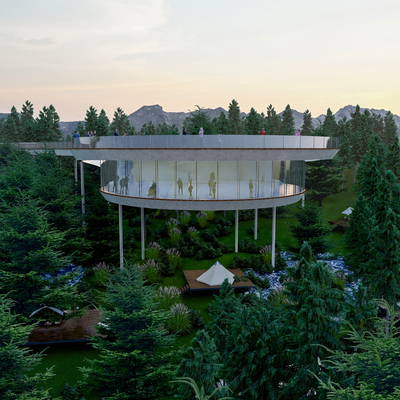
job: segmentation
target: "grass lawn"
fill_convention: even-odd
[[[37,370],[41,371],[54,365],[53,371],[56,375],[48,381],[52,396],[59,396],[65,382],[76,384],[81,377],[77,367],[84,365],[84,358],[98,358],[99,352],[92,348],[90,344],[78,343],[74,344],[63,344],[47,346],[42,364]],[[323,202],[323,217],[325,221],[343,219],[342,211],[355,203],[356,195],[349,187],[347,190],[335,195],[327,197]],[[173,277],[162,277],[162,285],[180,287],[187,284],[183,274],[183,270],[208,269],[217,259],[198,260],[190,258],[182,258],[182,264]],[[302,203],[298,203],[287,207],[286,217],[277,216],[276,239],[283,250],[294,244],[294,240],[288,233],[289,226],[296,222],[291,213],[295,211]],[[207,306],[215,298],[211,292],[198,292],[192,293],[188,292],[182,295],[182,300],[190,309],[199,310],[206,323],[212,319],[206,311]],[[272,220],[259,212],[257,245],[264,245],[272,240]],[[343,233],[334,230],[330,235],[330,239],[334,246],[332,251],[336,253],[343,253],[347,251],[343,241]],[[151,230],[162,228],[171,217],[176,218],[176,213],[171,211],[168,217],[154,217],[149,213]],[[255,224],[253,220],[239,222],[239,240],[247,238],[254,240],[248,233],[250,226]],[[176,347],[187,347],[197,332],[193,331],[190,335],[176,337]],[[228,253],[218,258],[222,265],[228,267],[236,253]],[[231,244],[234,248],[234,227],[233,232],[228,236],[218,238],[224,243]],[[346,170],[345,174],[348,186],[352,185],[353,170]],[[82,394],[89,400],[97,400],[102,397],[86,393]],[[139,261],[140,258],[140,245],[138,242],[134,253]],[[43,350],[44,347],[31,346],[34,352]],[[219,218],[223,217],[223,212],[216,212],[214,217]],[[211,232],[214,228],[214,223],[210,222],[207,227]],[[159,400],[172,400],[174,397],[158,397]],[[249,257],[248,253],[237,253],[239,257]],[[232,212],[227,212],[227,219],[230,219]],[[129,229],[126,221],[124,221],[124,229]],[[164,239],[164,244],[168,244],[169,239]],[[193,218],[196,213],[191,213]]]

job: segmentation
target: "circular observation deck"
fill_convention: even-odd
[[[56,149],[57,154],[63,155],[67,152],[79,160],[97,160],[101,169],[101,193],[107,201],[128,206],[163,209],[188,210],[229,210],[266,208],[291,204],[300,200],[305,192],[305,160],[332,159],[338,150],[337,139],[324,137],[258,136],[126,136],[121,137],[81,138]]]

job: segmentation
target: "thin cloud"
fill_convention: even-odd
[[[54,39],[48,37],[44,37],[36,39],[26,39],[22,37],[18,37],[17,35],[10,33],[6,33],[2,32],[1,31],[0,36],[3,40],[12,44],[21,44],[31,46],[51,46],[57,43]]]

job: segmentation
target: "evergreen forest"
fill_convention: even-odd
[[[141,260],[140,209],[124,207],[124,269],[119,265],[118,207],[104,200],[99,191],[100,174],[97,166],[85,165],[85,215],[82,211],[79,183],[75,180],[73,159],[57,156],[51,151],[32,153],[19,147],[18,142],[62,141],[59,116],[52,105],[43,108],[35,119],[32,102],[27,101],[20,112],[14,107],[0,125],[0,399],[19,400],[62,399],[66,400],[203,399],[270,400],[309,399],[400,399],[400,153],[398,128],[390,111],[384,118],[356,108],[350,119],[336,121],[329,108],[321,126],[312,127],[310,111],[304,111],[301,135],[331,136],[340,138],[340,150],[333,160],[306,162],[306,204],[277,208],[277,238],[275,267],[271,265],[272,213],[270,209],[259,209],[258,234],[254,240],[254,210],[240,210],[239,215],[239,253],[233,252],[235,217],[233,212],[145,210],[146,245],[145,260]],[[263,114],[252,109],[247,117],[242,117],[238,103],[232,99],[228,113],[212,120],[200,106],[184,122],[188,134],[196,134],[201,126],[206,134],[239,134],[294,135],[294,121],[289,104],[279,117],[271,104]],[[49,307],[65,311],[64,321],[80,318],[90,310],[101,310],[97,333],[90,341],[39,345],[27,345],[31,333],[38,323],[55,324],[59,318]],[[240,268],[256,286],[256,291],[237,293],[226,279],[218,292],[178,292],[186,283],[182,270],[207,269],[218,260],[229,269]],[[96,131],[96,135],[112,135],[115,130],[129,134],[181,134],[175,126],[145,124],[139,132],[132,127],[124,111],[118,107],[112,120],[91,106],[78,129],[81,135]],[[347,229],[333,229],[327,220],[343,220],[342,211],[352,206]],[[349,273],[332,269],[327,262],[330,258],[343,260]],[[274,287],[271,276],[279,274],[279,288]]]

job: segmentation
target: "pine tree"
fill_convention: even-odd
[[[298,223],[289,227],[289,232],[295,239],[298,245],[292,248],[293,252],[298,252],[302,247],[304,241],[307,241],[310,245],[315,253],[325,253],[331,246],[327,240],[327,236],[329,235],[331,230],[329,226],[325,225],[322,219],[321,212],[317,206],[306,200],[305,206],[299,208],[295,215]]]
[[[219,117],[218,118],[214,118],[212,122],[213,122],[214,130],[217,135],[225,135],[229,134],[229,127],[228,120],[225,113],[221,111],[221,113]]]
[[[330,380],[326,382],[319,381],[320,387],[327,392],[328,399],[338,399],[359,400],[363,399],[378,400],[396,400],[400,398],[400,343],[398,339],[400,329],[395,327],[395,310],[386,302],[380,302],[380,305],[388,310],[389,316],[388,321],[380,320],[375,321],[375,330],[368,332],[361,332],[351,325],[347,330],[347,339],[357,351],[351,352],[337,350],[326,359],[338,373],[351,374],[352,379],[348,379],[345,385],[333,384]]]
[[[156,128],[153,122],[151,121],[147,122],[149,123],[144,123],[140,131],[140,134],[143,135],[155,135],[156,133]]]
[[[384,119],[381,115],[377,114],[372,114],[372,115],[374,122],[374,126],[373,131],[374,129],[374,134],[379,136],[383,142],[384,140]]]
[[[384,128],[383,132],[384,142],[387,146],[391,146],[393,143],[395,138],[398,138],[398,134],[397,132],[398,128],[395,122],[393,115],[389,110],[385,115],[384,120]]]
[[[237,101],[234,98],[229,105],[228,114],[228,120],[230,132],[231,135],[238,135],[242,134],[243,130],[243,126],[242,121],[240,115],[240,108]]]
[[[162,395],[166,391],[176,369],[170,363],[180,356],[180,351],[171,352],[172,336],[168,335],[164,328],[168,315],[165,311],[156,310],[154,302],[154,286],[144,286],[144,279],[142,273],[135,267],[127,266],[115,274],[107,286],[106,301],[103,303],[111,305],[102,311],[102,322],[103,326],[99,331],[108,337],[97,336],[93,342],[93,346],[102,352],[100,358],[93,360],[87,360],[88,366],[79,368],[84,377],[85,385],[99,392],[104,396],[120,396],[125,399],[142,399]]]
[[[60,127],[60,118],[53,105],[48,106],[50,107],[45,107],[39,112],[39,116],[36,120],[36,141],[56,141],[62,139],[62,133]]]
[[[252,107],[246,119],[246,122],[245,131],[247,135],[255,135],[259,133],[261,126],[261,119],[260,114],[257,113],[253,107]]]
[[[192,341],[190,347],[186,350],[185,354],[180,363],[177,372],[177,376],[182,376],[192,378],[201,387],[202,385],[205,389],[205,395],[211,395],[215,388],[215,384],[220,378],[221,358],[216,346],[215,341],[206,331],[200,330]],[[179,393],[184,399],[192,399],[192,390],[186,385],[181,384],[179,387]]]
[[[269,303],[261,298],[251,302],[241,302],[235,295],[231,286],[226,279],[221,286],[220,293],[211,306],[211,313],[213,320],[209,327],[209,334],[215,341],[216,347],[221,357],[222,363],[218,377],[229,383],[229,387],[237,397],[253,400],[264,399],[276,399],[282,388],[282,382],[286,382],[287,377],[284,350],[286,346],[286,325],[281,323],[281,319],[286,319],[286,313],[279,307],[270,307]]]
[[[102,109],[99,114],[97,126],[96,135],[99,136],[106,136],[110,134],[110,121],[106,114],[106,112]]]
[[[281,118],[276,112],[271,103],[267,108],[266,127],[266,135],[280,135],[281,133],[281,127],[282,123]]]
[[[190,111],[190,116],[185,118],[183,126],[186,127],[187,133],[189,135],[197,135],[202,126],[205,135],[210,135],[215,134],[214,127],[212,123],[209,114],[202,108],[196,105],[197,109],[194,111]]]
[[[98,117],[96,108],[92,107],[91,105],[87,111],[86,110],[85,125],[85,130],[88,132],[92,132],[96,131],[96,135],[97,134],[98,126],[98,121],[99,117]]]
[[[57,276],[56,271],[67,265],[71,261],[58,250],[63,243],[65,234],[53,228],[48,222],[48,213],[39,207],[38,201],[33,199],[28,195],[21,193],[18,201],[11,205],[3,206],[3,212],[0,221],[0,243],[2,254],[0,261],[1,269],[0,282],[1,286],[13,291],[13,297],[17,302],[15,308],[18,313],[27,316],[42,304],[55,307],[64,310],[72,308],[74,303],[82,300],[84,296],[77,294],[76,287],[68,287],[68,281],[76,276],[71,273],[64,276]]]
[[[122,135],[127,132],[130,126],[129,118],[128,117],[123,110],[119,107],[118,107],[116,111],[114,113],[113,121],[111,125],[111,129],[114,130],[112,131],[117,130],[120,135]]]
[[[23,134],[23,140],[27,142],[32,142],[36,140],[35,133],[36,126],[35,125],[35,120],[33,116],[34,112],[33,104],[27,100],[23,106],[22,105],[21,119],[21,123]]]
[[[386,164],[387,168],[388,169],[392,171],[399,181],[400,175],[400,148],[399,139],[397,135],[395,135],[393,140],[393,144],[388,147],[387,158]]]
[[[294,371],[294,375],[285,390],[287,398],[301,398],[305,396],[313,398],[320,398],[317,390],[318,384],[315,376],[310,375],[310,371],[318,376],[322,373],[330,373],[327,369],[320,366],[320,359],[326,357],[327,351],[321,345],[331,349],[340,349],[340,342],[338,338],[338,333],[341,325],[337,317],[343,310],[344,293],[335,286],[333,273],[325,263],[313,261],[312,250],[306,241],[302,246],[300,253],[300,260],[296,266],[288,269],[288,278],[285,284],[285,292],[289,300],[287,307],[292,316],[292,328],[291,340],[293,344],[293,350],[289,352],[292,356],[290,368]]]
[[[338,134],[338,128],[336,120],[330,108],[328,108],[327,111],[324,121],[322,124],[322,135],[325,136],[332,137],[336,137]]]
[[[282,124],[281,131],[283,135],[294,135],[295,129],[294,118],[292,114],[292,111],[289,104],[288,104],[282,114]]]
[[[313,135],[312,120],[311,112],[307,109],[303,114],[303,124],[300,130],[302,136],[311,136]]]
[[[307,197],[311,200],[318,200],[319,207],[322,207],[322,200],[324,199],[329,195],[335,194],[341,191],[342,178],[341,173],[334,160],[322,160],[318,161],[308,162],[306,168],[306,181],[305,185],[307,189]]]
[[[20,346],[26,344],[32,327],[18,323],[18,316],[13,311],[13,301],[8,298],[5,294],[0,294],[0,398],[6,400],[33,400],[46,399],[50,398],[48,391],[42,388],[46,380],[53,376],[51,369],[43,373],[32,373],[32,370],[40,364],[41,358],[39,355],[31,355],[28,347]]]

